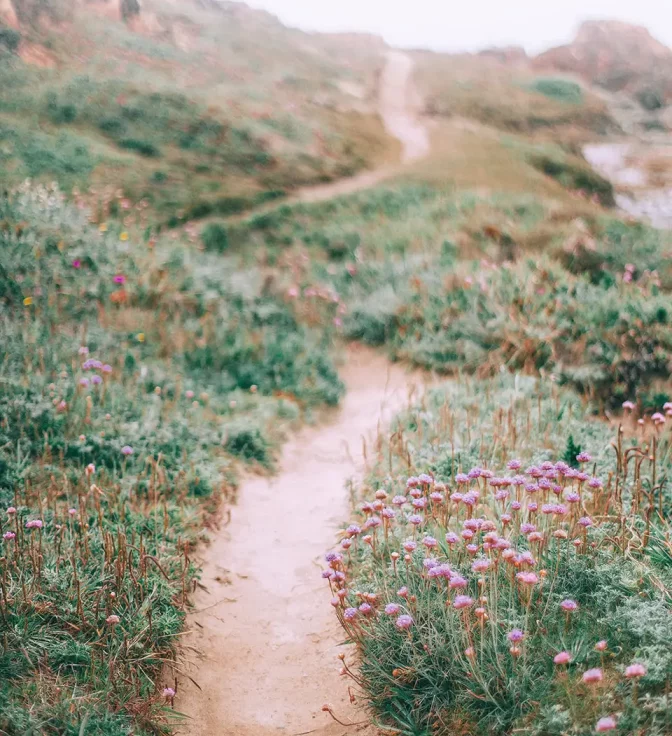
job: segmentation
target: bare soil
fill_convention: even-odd
[[[198,685],[181,676],[175,708],[189,717],[180,732],[193,736],[340,736],[370,731],[362,702],[349,696],[348,683],[339,675],[340,663],[337,656],[342,635],[330,607],[328,588],[320,576],[322,554],[335,542],[338,528],[349,515],[348,480],[361,475],[367,458],[372,459],[377,433],[423,384],[421,374],[412,374],[368,348],[353,345],[344,351],[342,375],[347,391],[341,407],[319,426],[306,428],[286,443],[274,478],[251,476],[243,482],[229,521],[205,552],[202,586],[195,595],[195,612],[189,616],[180,670],[188,673]],[[403,143],[403,161],[413,161],[429,151],[428,133],[413,113],[412,62],[407,55],[391,51],[382,80],[380,107],[387,129]],[[373,186],[391,174],[387,168],[300,193],[305,201],[321,200]],[[321,707],[328,703],[344,726],[336,722]]]

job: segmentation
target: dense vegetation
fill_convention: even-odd
[[[670,466],[668,433],[661,437],[651,421],[640,431],[634,418],[626,422],[624,431],[593,421],[574,395],[536,381],[504,379],[440,389],[392,425],[379,464],[361,486],[362,501],[353,523],[344,530],[340,550],[326,555],[334,609],[350,640],[356,643],[361,668],[358,672],[346,663],[342,672],[360,687],[381,725],[405,736],[463,733],[587,734],[618,729],[619,733],[669,734],[669,683],[672,672],[669,589],[672,582],[669,512],[671,498],[667,482]]]
[[[327,349],[330,332],[301,326],[293,304],[256,269],[232,274],[226,262],[201,253],[187,241],[139,242],[111,223],[92,231],[84,214],[65,202],[57,189],[26,187],[0,201],[0,417],[0,494],[2,535],[0,622],[0,731],[15,734],[122,734],[148,731],[167,716],[159,680],[163,661],[174,651],[195,569],[190,556],[209,518],[217,513],[221,497],[233,491],[240,462],[272,469],[274,452],[287,427],[309,416],[312,407],[337,403],[342,389]],[[336,304],[315,305],[327,326]]]

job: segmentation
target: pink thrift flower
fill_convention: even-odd
[[[589,684],[601,682],[603,678],[603,674],[601,668],[593,668],[584,672],[582,678],[584,682]]]
[[[564,599],[560,605],[563,610],[567,612],[572,612],[578,609],[578,605],[575,600],[568,599]]]
[[[553,660],[555,664],[560,665],[568,664],[572,658],[569,652],[563,651],[556,654]]]
[[[127,281],[125,276],[121,274],[116,274],[113,279],[114,283],[119,284],[123,284]]]
[[[81,260],[77,259],[74,259],[71,264],[73,268],[77,269],[81,268]]]
[[[610,717],[604,717],[599,719],[596,725],[595,730],[597,732],[605,732],[616,729],[617,725],[616,721],[613,717],[609,716]]]
[[[413,624],[413,620],[411,616],[406,614],[403,614],[396,619],[395,625],[400,629],[405,630],[410,628]]]
[[[461,609],[470,607],[473,603],[473,599],[466,595],[459,595],[454,598],[453,607],[457,609]]]
[[[596,643],[595,648],[598,651],[605,651],[607,648],[607,644],[606,640],[601,640]]]
[[[626,678],[637,678],[642,677],[647,673],[645,668],[642,664],[636,663],[626,667],[625,674]]]
[[[114,614],[110,615],[106,618],[106,623],[109,625],[115,625],[119,623],[120,623],[120,617]]]

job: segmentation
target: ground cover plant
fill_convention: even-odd
[[[409,735],[471,733],[584,734],[607,731],[669,733],[670,619],[669,438],[662,413],[640,425],[628,403],[624,429],[591,420],[575,394],[533,381],[509,378],[439,389],[401,418],[377,444],[377,461],[362,486],[356,489],[357,515],[343,532],[340,549],[325,556],[333,607],[348,639],[356,645],[357,668],[345,661],[342,676],[352,679],[383,729]]]
[[[286,431],[320,405],[335,405],[343,391],[329,355],[330,332],[301,324],[291,302],[266,283],[262,273],[240,271],[231,279],[231,264],[198,250],[190,240],[143,239],[137,222],[130,233],[111,223],[91,228],[86,212],[66,203],[58,188],[27,185],[0,200],[0,492],[2,548],[0,565],[0,729],[6,734],[152,734],[176,718],[170,706],[175,683],[161,683],[162,666],[174,655],[196,569],[192,559],[194,548],[221,511],[221,501],[235,491],[239,467],[244,464],[268,473]]]

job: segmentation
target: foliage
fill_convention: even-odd
[[[651,542],[655,535],[669,535],[669,527],[657,511],[661,502],[669,503],[669,490],[651,485],[652,477],[668,476],[669,450],[639,465],[633,458],[646,458],[653,444],[650,428],[641,451],[630,436],[616,440],[616,460],[605,445],[611,428],[590,422],[573,395],[530,382],[511,379],[439,389],[398,420],[360,491],[365,496],[354,521],[342,535],[341,549],[326,556],[334,610],[356,652],[359,672],[347,664],[341,672],[359,687],[382,726],[406,735],[466,733],[593,734],[598,719],[613,717],[624,734],[640,729],[662,734],[667,730],[666,690],[672,664],[665,638],[670,633],[669,570]],[[566,431],[581,437],[581,444],[599,450],[593,461],[588,453],[578,454],[578,469],[554,460]],[[618,538],[617,529],[628,527],[628,537]]]
[[[530,85],[530,89],[552,99],[562,102],[575,105],[580,104],[583,100],[583,93],[579,84],[568,80],[552,78],[538,78]]]

